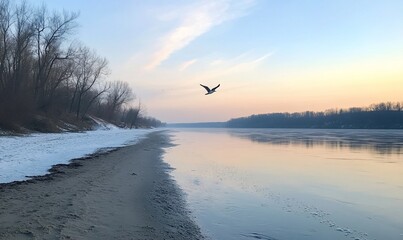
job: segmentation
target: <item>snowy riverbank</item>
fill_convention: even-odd
[[[135,143],[146,136],[149,133],[156,130],[148,129],[122,129],[111,126],[92,131],[76,133],[41,133],[24,136],[0,136],[0,183],[5,183],[15,181],[26,180],[30,176],[45,175],[52,165],[66,163],[75,158],[79,158],[103,149],[107,149],[119,147]]]

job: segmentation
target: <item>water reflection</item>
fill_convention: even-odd
[[[402,147],[403,131],[319,130],[278,129],[181,129],[172,133],[176,146],[168,150],[164,158],[175,169],[172,173],[176,181],[186,193],[187,200],[197,221],[212,239],[277,239],[320,240],[324,239],[337,240],[358,239],[363,240],[386,239],[401,240],[403,225],[403,156]]]
[[[247,139],[253,142],[264,143],[275,145],[300,145],[310,149],[316,145],[331,148],[348,148],[353,151],[356,150],[367,150],[374,151],[379,154],[403,154],[403,130],[326,130],[318,129],[314,130],[308,129],[242,129],[236,129],[228,132],[231,136],[243,139]]]

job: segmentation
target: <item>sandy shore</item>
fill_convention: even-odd
[[[169,138],[162,132],[154,132],[137,144],[125,147],[106,154],[100,154],[84,159],[74,160],[71,164],[55,166],[48,176],[38,177],[28,181],[8,184],[0,184],[0,239],[174,239],[203,239],[198,228],[189,216],[181,192],[167,173],[168,166],[160,159],[165,147],[169,147]]]

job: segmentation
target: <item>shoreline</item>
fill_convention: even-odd
[[[165,148],[172,146],[166,133],[160,131],[150,133],[136,144],[115,149],[110,151],[72,160],[69,164],[60,164],[53,166],[45,176],[36,176],[29,180],[0,184],[0,239],[204,239],[199,228],[192,219],[187,209],[183,194],[168,172],[169,166],[161,159]]]

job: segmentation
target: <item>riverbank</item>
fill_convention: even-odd
[[[32,179],[27,181],[0,185],[0,239],[202,239],[200,231],[189,215],[181,192],[167,172],[168,167],[162,160],[163,148],[170,146],[168,137],[162,132],[153,132],[135,145],[127,146],[106,154],[97,155],[88,158],[74,160],[71,164],[54,166],[49,175]]]

